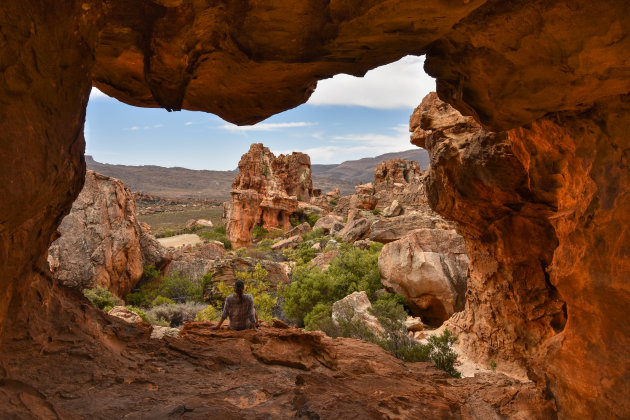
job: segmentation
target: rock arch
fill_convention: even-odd
[[[496,350],[528,367],[530,376],[547,387],[562,417],[628,416],[630,328],[628,324],[629,233],[630,87],[630,15],[626,1],[497,0],[447,1],[378,0],[197,2],[188,0],[72,0],[53,4],[44,0],[5,0],[0,7],[0,196],[0,338],[3,348],[28,340],[48,348],[72,340],[115,351],[117,344],[104,331],[98,314],[82,306],[80,297],[52,282],[46,267],[45,253],[56,228],[80,190],[85,174],[83,124],[91,85],[131,105],[208,111],[235,123],[252,123],[306,101],[318,80],[342,72],[358,75],[408,54],[427,54],[426,70],[436,78],[440,97],[495,132],[510,131],[499,139],[473,142],[456,163],[451,155],[436,155],[433,206],[459,223],[476,254],[472,257],[474,293],[465,312],[471,334],[487,335],[498,342],[480,350],[480,359]],[[545,325],[546,297],[555,294],[564,304]],[[478,317],[485,308],[492,308],[492,323]],[[487,156],[495,165],[478,165]],[[566,325],[559,312],[566,312]]]

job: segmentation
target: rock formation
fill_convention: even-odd
[[[439,326],[455,312],[464,309],[468,260],[463,238],[453,230],[435,229],[417,229],[399,240],[385,245],[379,257],[379,268],[382,284],[405,297],[413,314],[419,316],[429,324]]]
[[[561,418],[630,417],[628,380],[630,327],[618,320],[627,319],[630,303],[627,291],[630,212],[628,168],[630,93],[630,16],[626,0],[583,1],[577,0],[422,2],[404,0],[324,2],[191,2],[187,0],[123,1],[68,0],[51,6],[40,0],[5,0],[0,7],[0,172],[0,267],[0,374],[7,416],[28,417],[28,408],[53,418],[56,405],[65,407],[60,417],[69,417],[94,399],[81,394],[95,386],[123,383],[119,399],[90,407],[90,415],[103,407],[121,415],[155,392],[155,386],[185,388],[168,373],[161,377],[153,360],[143,364],[160,383],[150,382],[137,369],[148,350],[133,344],[141,330],[115,322],[89,307],[77,292],[59,285],[49,273],[45,255],[55,231],[82,188],[85,172],[83,126],[91,85],[131,105],[208,111],[236,123],[252,123],[305,102],[319,80],[341,72],[356,75],[409,54],[426,54],[425,69],[435,77],[439,96],[497,133],[458,141],[457,136],[426,142],[432,154],[429,199],[438,212],[457,221],[471,251],[471,288],[462,335],[482,337],[479,355],[518,360],[554,402]],[[545,403],[517,392],[512,399],[483,400],[473,388],[458,388],[444,404],[425,406],[424,417],[435,417],[464,405],[459,414],[483,407],[490,410],[510,401],[501,413],[542,418],[553,415],[527,411]],[[291,414],[330,409],[330,399],[308,400],[344,380],[312,372],[299,379]],[[162,347],[155,353],[162,363],[182,359],[182,352]],[[363,404],[372,402],[374,377],[369,384],[354,389]],[[419,389],[432,392],[436,389],[414,383],[414,392],[394,401],[416,401]],[[392,374],[398,390],[413,379],[397,370]],[[213,416],[226,418],[225,398],[235,394],[224,392]],[[419,417],[406,403],[395,402],[397,412]],[[46,396],[70,396],[51,407]],[[78,377],[95,381],[88,386],[76,387]],[[54,388],[37,381],[55,377]],[[93,358],[88,375],[83,361]],[[131,383],[139,393],[129,395]],[[181,404],[173,413],[187,411]],[[184,363],[202,363],[192,357]]]
[[[91,171],[87,171],[83,189],[73,204],[69,215],[64,218],[58,229],[60,237],[54,241],[48,251],[50,268],[55,278],[63,285],[81,289],[99,286],[105,287],[118,296],[123,297],[132,290],[143,274],[144,265],[153,265],[160,269],[165,267],[170,260],[167,252],[150,233],[147,226],[142,226],[136,218],[135,201],[130,191],[119,180],[101,175]]]
[[[624,246],[628,241],[626,225],[630,220],[629,203],[621,192],[629,188],[627,170],[615,165],[630,149],[624,130],[629,129],[630,98],[625,97],[608,100],[580,113],[567,112],[540,119],[525,127],[504,132],[488,132],[470,117],[465,117],[430,93],[411,117],[412,141],[429,150],[432,161],[426,183],[430,204],[440,213],[457,222],[458,230],[466,239],[470,265],[466,310],[449,322],[459,335],[468,352],[479,361],[493,360],[509,369],[526,371],[530,378],[548,385],[565,417],[616,416],[629,411],[622,396],[629,391],[618,368],[627,365],[626,347],[629,343],[627,327],[616,322],[623,316],[621,291],[627,282],[627,264],[623,262]],[[617,331],[617,338],[607,335]]]
[[[310,164],[310,158],[306,154],[294,152],[290,155],[281,155],[276,158],[269,150],[260,143],[251,144],[249,151],[241,157],[239,164],[239,173],[232,185],[232,202],[224,204],[224,218],[226,222],[227,236],[235,248],[243,247],[251,243],[251,232],[255,226],[260,225],[266,229],[281,228],[287,228],[291,226],[289,218],[298,209],[298,200],[309,202],[312,192],[312,186]]]
[[[384,336],[385,330],[376,317],[369,312],[371,304],[365,291],[355,292],[332,304],[332,322],[338,326],[340,322],[353,323],[359,322],[364,324],[368,330],[377,336]]]

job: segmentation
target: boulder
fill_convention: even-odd
[[[424,325],[421,318],[419,317],[415,317],[409,316],[405,321],[405,326],[408,332],[409,331],[414,332],[423,331],[424,327]]]
[[[381,218],[372,224],[369,237],[370,240],[385,243],[393,242],[402,238],[410,232],[414,230],[422,228],[433,229],[452,229],[452,224],[430,210],[425,212],[420,212],[416,211],[408,213],[395,217]]]
[[[363,322],[369,331],[378,336],[383,336],[385,333],[384,329],[375,316],[369,313],[369,309],[371,308],[371,304],[365,291],[355,292],[332,304],[332,317],[333,323],[339,325],[340,322],[356,323]]]
[[[70,213],[63,220],[58,229],[59,236],[51,245],[48,251],[48,262],[54,277],[64,286],[82,289],[103,286],[119,297],[123,297],[132,290],[142,276],[145,265],[153,265],[160,269],[164,269],[170,260],[169,252],[150,234],[149,225],[141,225],[137,219],[135,201],[129,189],[119,180],[101,175],[92,171],[87,171],[84,187],[72,206]]]
[[[366,218],[362,218],[351,221],[349,221],[345,226],[339,233],[339,235],[343,241],[348,242],[354,242],[365,237],[368,233],[370,229],[370,224]]]
[[[384,208],[381,214],[384,217],[392,217],[397,216],[401,214],[403,210],[403,208],[398,201],[399,200],[394,199],[390,205],[388,207]]]
[[[154,325],[150,337],[152,339],[161,339],[167,337],[178,338],[180,329],[178,328],[174,328]]]
[[[453,230],[429,229],[417,229],[399,240],[385,245],[379,257],[379,267],[382,283],[393,291],[406,297],[410,308],[413,314],[420,317],[431,325],[439,325],[454,313],[464,308],[467,276],[468,259],[463,238]]]
[[[374,186],[377,191],[389,189],[393,186],[401,187],[407,184],[420,183],[422,171],[421,172],[420,164],[416,161],[394,158],[379,163],[374,172]]]
[[[323,270],[327,270],[332,260],[339,255],[339,251],[335,250],[332,250],[327,252],[321,253],[311,260],[309,264],[318,267]]]
[[[282,236],[285,238],[290,238],[297,235],[302,235],[310,231],[311,230],[311,226],[306,222],[304,222],[299,225],[294,227],[288,231]]]
[[[116,306],[110,310],[108,314],[124,320],[125,322],[134,324],[137,323],[142,323],[143,321],[141,317],[135,313],[123,306]]]
[[[303,213],[308,215],[313,214],[321,216],[327,213],[327,210],[321,207],[322,206],[315,205],[309,202],[310,203],[303,202],[299,202],[298,205],[298,211],[300,211]]]
[[[318,219],[313,226],[313,229],[321,229],[327,234],[334,235],[338,232],[342,230],[344,226],[343,218],[340,216],[329,214]]]
[[[272,245],[272,250],[279,250],[297,247],[303,240],[301,235],[296,235],[280,241]]]

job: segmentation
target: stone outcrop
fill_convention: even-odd
[[[255,143],[250,146],[249,151],[241,157],[239,164],[239,172],[232,185],[232,201],[224,204],[224,218],[226,222],[227,237],[235,248],[243,247],[251,243],[251,233],[254,227],[258,225],[268,230],[276,228],[290,228],[290,216],[298,210],[298,200],[309,202],[312,192],[310,158],[306,154],[294,152],[290,155],[281,155],[276,158],[269,150],[260,143]]]
[[[457,222],[458,230],[465,238],[470,259],[467,308],[449,322],[469,354],[484,365],[493,360],[515,371],[519,368],[531,378],[548,386],[565,417],[614,416],[630,412],[621,395],[629,391],[618,369],[629,362],[624,355],[629,339],[613,339],[610,333],[615,330],[618,337],[628,337],[628,327],[617,322],[623,311],[620,290],[625,290],[627,266],[623,261],[623,246],[629,242],[625,226],[630,220],[629,203],[621,192],[630,188],[627,170],[616,165],[630,147],[626,133],[629,129],[630,101],[627,97],[608,100],[580,113],[561,113],[532,122],[529,126],[504,132],[489,132],[431,94],[424,99],[411,118],[414,142],[429,149],[432,162],[426,183],[430,204],[440,213]]]
[[[378,191],[390,188],[397,184],[406,184],[419,183],[422,173],[419,162],[397,158],[381,162],[377,166],[374,172],[374,185],[376,190]]]
[[[454,227],[453,223],[448,221],[429,209],[429,211],[422,212],[420,211],[411,211],[399,216],[383,218],[372,222],[369,237],[370,240],[387,244],[388,243],[399,240],[412,231],[420,228],[433,229],[451,229]]]
[[[126,322],[134,324],[143,322],[140,316],[123,306],[114,306],[108,313],[109,315],[114,316],[121,319]]]
[[[334,235],[338,232],[342,230],[344,226],[343,218],[340,216],[329,214],[317,220],[313,226],[313,229],[321,229],[326,234]]]
[[[60,286],[49,274],[45,255],[56,229],[82,188],[85,172],[83,126],[91,85],[130,105],[210,111],[232,122],[252,123],[306,101],[318,80],[340,73],[358,75],[409,54],[426,54],[425,68],[436,80],[439,96],[494,131],[509,130],[505,136],[478,136],[461,143],[456,138],[426,142],[433,155],[429,194],[432,205],[447,217],[456,219],[471,248],[471,285],[466,335],[489,338],[479,348],[479,356],[494,354],[518,359],[555,402],[560,418],[630,417],[627,376],[630,327],[618,321],[628,318],[627,268],[628,226],[630,222],[628,155],[630,17],[625,0],[583,1],[432,1],[262,2],[118,1],[66,1],[50,7],[36,0],[5,0],[0,7],[0,148],[2,197],[0,208],[0,345],[3,406],[9,417],[54,417],[58,405],[61,418],[87,412],[84,405],[96,401],[85,394],[102,383],[125,389],[115,401],[105,398],[88,408],[90,415],[104,407],[121,417],[148,397],[156,398],[155,388],[184,387],[168,374],[161,377],[145,349],[134,364],[118,351],[137,339],[136,329],[109,320],[88,306],[78,292]],[[459,414],[482,407],[505,415],[545,418],[554,414],[529,411],[545,404],[521,391],[504,400],[498,390],[485,400],[471,388],[459,388],[446,403],[409,416],[455,417],[437,410],[453,409]],[[307,399],[330,387],[330,378],[312,375],[299,378],[300,395],[290,394],[284,401],[304,402],[290,411],[307,414],[322,402]],[[172,348],[155,353],[162,363],[182,359],[182,353]],[[229,417],[223,410],[226,392],[208,417]],[[159,379],[151,383],[136,370],[140,363]],[[364,404],[374,387],[353,388]],[[415,401],[425,382],[400,398]],[[412,377],[395,371],[397,390]],[[77,378],[91,378],[95,382],[76,388]],[[86,358],[93,358],[88,375],[80,367]],[[52,387],[33,378],[56,378]],[[111,365],[130,375],[112,376]],[[509,381],[497,381],[504,391],[512,385]],[[129,396],[130,383],[139,394]]]
[[[388,244],[383,249],[378,260],[382,283],[393,291],[406,297],[412,313],[420,317],[429,324],[439,326],[455,312],[464,308],[468,259],[463,238],[453,230],[435,229],[418,229],[399,240]]]
[[[369,312],[371,304],[365,291],[354,292],[340,300],[333,303],[332,308],[332,320],[334,324],[338,325],[343,322],[348,323],[363,323],[368,330],[377,336],[384,336],[385,330],[376,317]]]
[[[348,222],[344,227],[339,233],[340,238],[345,242],[354,242],[358,240],[362,239],[368,235],[370,228],[371,224],[367,219],[363,218],[359,218]]]
[[[54,241],[48,251],[50,268],[55,278],[63,285],[81,289],[99,286],[105,287],[118,296],[123,297],[132,290],[143,274],[144,265],[153,265],[160,269],[165,267],[170,259],[168,253],[150,233],[148,226],[142,226],[137,219],[135,201],[129,189],[119,180],[101,175],[91,171],[87,171],[83,189],[73,204],[70,214],[64,218],[58,229],[60,237]]]

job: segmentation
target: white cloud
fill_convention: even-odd
[[[195,124],[191,121],[188,121],[184,123],[185,126],[189,126]]]
[[[373,157],[382,154],[408,150],[414,148],[410,143],[410,135],[407,131],[403,131],[400,126],[391,127],[392,135],[385,134],[367,133],[342,135],[331,137],[335,144],[311,148],[274,151],[275,154],[289,154],[295,151],[303,152],[309,155],[312,163],[339,163],[346,160],[350,160],[359,159],[365,157]]]
[[[105,99],[110,98],[109,96],[102,92],[98,89],[96,87],[92,87],[90,94],[90,100],[101,99]]]
[[[319,82],[316,90],[307,103],[314,105],[337,105],[362,106],[370,108],[383,109],[412,108],[418,105],[422,98],[430,92],[435,90],[435,80],[423,72],[424,57],[406,56],[399,61],[371,70],[362,78],[341,74]]]
[[[255,125],[249,126],[239,126],[232,124],[225,124],[220,127],[227,130],[236,131],[271,131],[286,128],[293,128],[313,126],[317,124],[312,122],[289,122],[285,123],[260,123]]]

